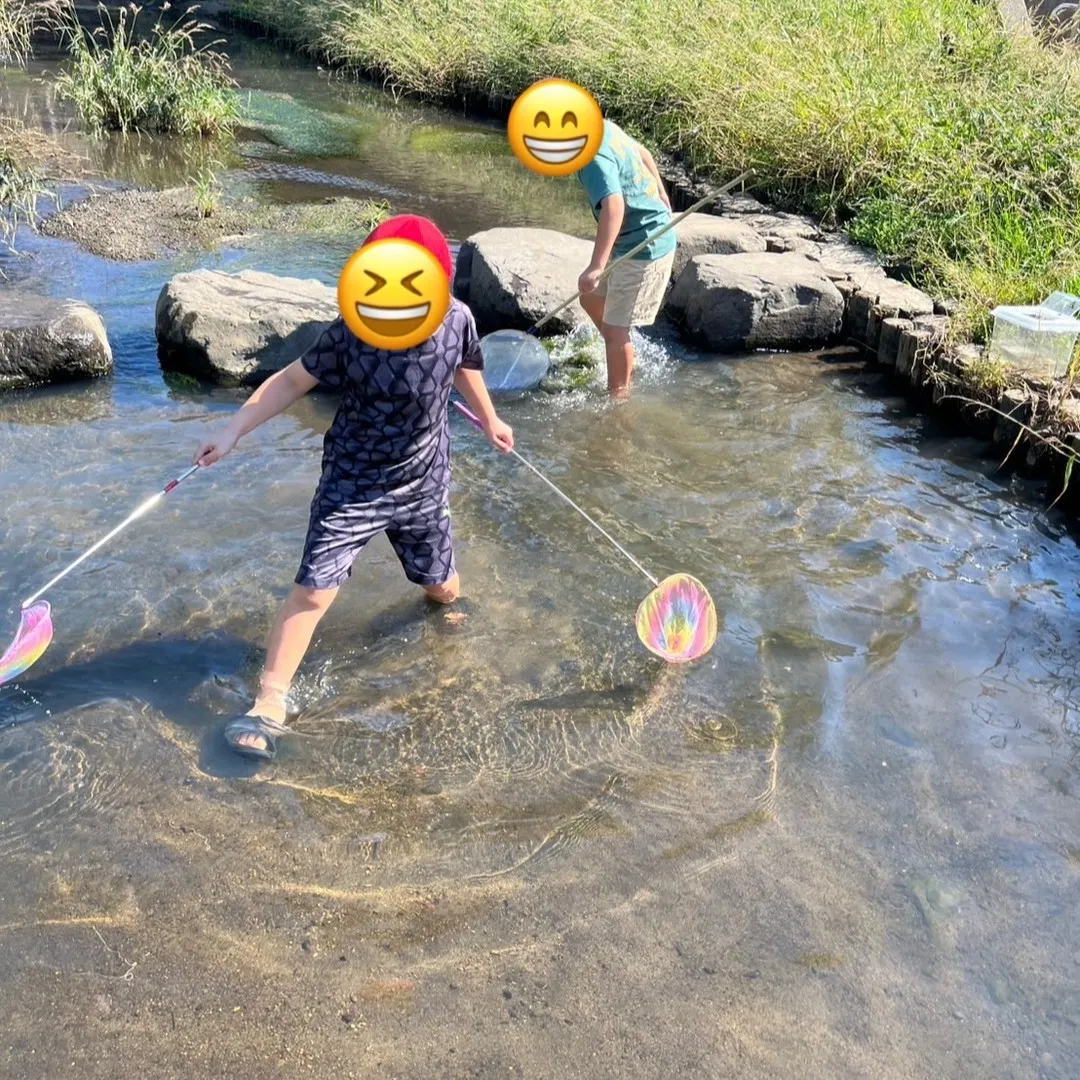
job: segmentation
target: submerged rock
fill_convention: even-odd
[[[753,252],[765,252],[767,248],[766,240],[755,230],[740,220],[724,218],[711,214],[693,213],[675,227],[678,243],[672,273],[672,281],[676,281],[691,258],[704,254],[733,254]]]
[[[462,244],[458,255],[454,281],[454,294],[471,308],[481,333],[501,328],[527,329],[576,292],[578,278],[591,259],[592,243],[554,230],[531,228],[495,228],[472,235]],[[568,332],[590,322],[580,304],[575,302],[543,328],[551,334]]]
[[[335,289],[314,279],[287,278],[250,269],[234,274],[204,269],[177,275],[164,286],[157,301],[155,326],[161,367],[227,386],[256,385],[297,358],[339,314]]]
[[[844,309],[844,299],[821,265],[802,254],[749,253],[730,255],[703,255],[694,257],[676,281],[668,302],[668,312],[690,341],[713,351],[728,352],[759,348],[788,349],[826,344],[839,332]]]
[[[112,352],[102,320],[94,310],[82,302],[45,297],[13,290],[6,290],[0,294],[0,390],[98,377],[110,374],[113,368]]]

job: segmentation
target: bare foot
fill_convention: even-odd
[[[236,737],[237,746],[263,751],[268,748],[268,743],[264,736],[254,733],[247,733],[245,732]]]

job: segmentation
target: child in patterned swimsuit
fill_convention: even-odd
[[[474,320],[468,308],[453,298],[443,323],[426,342],[399,352],[373,348],[354,336],[339,316],[301,358],[270,378],[254,392],[219,435],[200,446],[194,460],[205,467],[228,455],[241,437],[285,409],[318,385],[342,393],[338,411],[325,437],[321,480],[312,503],[308,531],[299,573],[271,631],[258,693],[250,712],[227,725],[224,736],[234,750],[247,756],[272,760],[276,753],[276,738],[286,731],[286,696],[316,628],[345,581],[359,552],[376,535],[385,531],[410,581],[420,586],[430,600],[447,605],[458,598],[460,585],[454,558],[448,502],[450,479],[448,406],[451,389],[457,387],[482,422],[486,436],[504,452],[513,447],[512,430],[497,417],[482,377],[483,364]],[[395,236],[420,242],[439,259],[449,278],[452,258],[444,237],[429,220],[404,214],[381,224],[364,243]]]

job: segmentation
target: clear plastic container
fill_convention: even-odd
[[[1042,378],[1061,378],[1067,374],[1080,332],[1080,322],[1074,316],[1080,309],[1080,297],[1055,291],[1041,305],[1000,307],[994,310],[994,326],[989,352],[992,357],[1028,374]]]

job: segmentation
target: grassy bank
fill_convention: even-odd
[[[237,0],[237,11],[328,60],[386,80],[397,88],[439,99],[480,94],[505,103],[540,76],[562,75],[593,90],[606,112],[655,146],[677,155],[703,174],[727,178],[748,165],[757,168],[765,198],[837,221],[896,263],[913,265],[918,281],[935,293],[957,297],[973,330],[984,328],[986,312],[996,303],[1029,301],[1059,287],[1080,290],[1080,55],[1006,38],[992,4],[964,0],[644,0]]]

